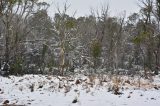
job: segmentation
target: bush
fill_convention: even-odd
[[[23,66],[22,68],[23,64],[23,61],[21,57],[18,57],[11,63],[10,74],[17,75],[23,75],[24,74],[23,71]]]

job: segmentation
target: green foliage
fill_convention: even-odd
[[[53,68],[51,67],[55,66],[54,56],[52,54],[51,57],[48,61],[47,67],[49,68]]]
[[[133,39],[133,42],[136,44],[140,44],[142,40],[141,37],[137,36]]]
[[[141,33],[137,36],[133,38],[133,43],[138,44],[139,44],[145,40],[149,35],[149,33],[147,32],[143,32]]]
[[[17,3],[22,3],[22,0],[8,0],[9,4],[15,5]]]
[[[12,61],[15,63],[11,64],[11,74],[18,75],[16,74],[20,74],[21,75],[23,70],[22,69],[23,59],[19,56],[15,58],[15,61]]]
[[[18,0],[9,0],[8,2],[11,4],[15,4],[17,1]]]
[[[43,44],[42,55],[42,59],[44,57],[48,49],[48,46],[45,44]]]
[[[97,40],[93,40],[93,43],[92,41],[91,46],[92,56],[95,58],[99,57],[101,53],[101,45],[99,41]]]
[[[67,20],[65,24],[66,28],[70,29],[73,28],[74,28],[75,24],[76,23],[72,20]]]
[[[54,18],[56,29],[61,29],[59,28],[63,27],[67,29],[70,29],[75,27],[76,25],[76,19],[75,19],[72,17],[70,17],[66,14],[62,14],[56,13]]]

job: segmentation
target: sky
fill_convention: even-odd
[[[67,4],[71,6],[69,8],[67,14],[72,15],[76,12],[75,17],[84,16],[88,16],[91,12],[90,13],[91,8],[95,9],[95,10],[99,9],[99,11],[102,6],[107,6],[108,3],[109,5],[109,14],[112,16],[117,16],[124,12],[125,10],[126,16],[128,16],[132,13],[134,12],[138,12],[139,11],[138,0],[42,0],[40,1],[46,1],[50,3],[51,3],[51,7],[49,9],[49,14],[50,16],[54,16],[54,14],[57,10],[56,8],[58,5],[61,9],[62,11],[62,8],[64,5],[66,1],[67,1]]]

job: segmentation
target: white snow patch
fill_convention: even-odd
[[[160,106],[160,90],[153,89],[155,88],[149,89],[135,89],[136,87],[131,86],[133,87],[128,86],[127,85],[128,89],[122,90],[122,95],[115,95],[111,92],[108,92],[108,86],[113,84],[113,82],[109,80],[105,82],[101,83],[100,79],[96,78],[93,83],[93,86],[91,86],[92,83],[90,82],[88,77],[79,75],[74,77],[75,78],[67,77],[56,77],[52,76],[34,75],[26,75],[21,77],[10,76],[9,78],[5,78],[0,76],[0,105],[2,105],[3,104],[5,100],[9,100],[9,104],[27,105],[36,106]],[[154,79],[153,85],[155,85],[159,86],[160,84],[160,77],[156,76]],[[78,103],[72,103],[72,102],[76,97],[77,99]],[[78,84],[74,83],[79,79],[81,81],[80,84]]]

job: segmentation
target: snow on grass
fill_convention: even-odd
[[[108,92],[109,87],[113,85],[114,85],[114,79],[110,79],[107,76],[103,78],[81,76],[63,77],[48,76],[40,75],[27,75],[20,77],[10,76],[9,78],[1,77],[0,78],[0,105],[3,105],[6,100],[10,101],[9,102],[8,104],[24,105],[39,106],[160,106],[160,76],[156,76],[152,82],[148,81],[150,80],[141,79],[142,87],[140,88],[137,87],[137,83],[136,79],[137,78],[133,79],[126,77],[122,77],[119,79],[120,81],[118,85],[120,89],[121,95],[116,95],[112,93],[114,92]],[[76,103],[72,103],[74,99],[78,99]]]

